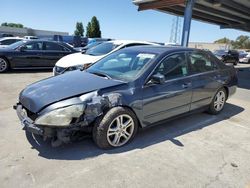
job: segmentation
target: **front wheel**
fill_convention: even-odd
[[[213,99],[209,107],[208,113],[209,112],[211,114],[216,114],[220,113],[223,109],[226,102],[227,94],[226,95],[226,90],[223,88],[222,88],[218,90]]]
[[[107,149],[116,147],[120,147],[124,145],[133,139],[137,131],[138,127],[138,123],[137,118],[134,113],[130,110],[126,108],[120,107],[116,107],[111,109],[104,115],[104,116],[96,121],[94,126],[93,133],[93,138],[98,147],[102,148],[103,149]]]
[[[0,73],[2,73],[8,71],[9,67],[9,63],[8,62],[5,58],[1,57],[0,58]]]

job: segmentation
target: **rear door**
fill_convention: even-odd
[[[221,86],[221,83],[217,81],[220,79],[219,68],[217,64],[210,58],[209,54],[206,53],[201,51],[193,51],[188,53],[188,59],[190,66],[190,71],[192,75],[192,84],[193,94],[192,99],[191,110],[200,108],[205,106],[211,103],[213,97],[218,88]]]
[[[163,120],[173,116],[187,112],[190,110],[190,106],[192,94],[192,88],[191,79],[188,75],[188,66],[185,52],[180,52],[165,58],[158,66],[155,70],[152,75],[156,74],[160,74],[164,75],[166,80],[164,84],[149,84],[150,82],[144,86],[143,91],[143,111],[144,121],[147,124],[155,123],[155,122]]]
[[[53,42],[44,42],[43,52],[43,56],[44,62],[46,65],[47,66],[54,67],[55,63],[61,58],[66,55],[70,54],[71,52],[70,50],[63,46],[59,43]]]

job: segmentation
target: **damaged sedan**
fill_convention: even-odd
[[[196,49],[152,46],[138,46],[124,49],[113,53],[94,64],[86,70],[77,70],[58,76],[49,78],[30,85],[23,90],[19,96],[19,101],[14,107],[20,120],[25,130],[35,134],[40,135],[45,139],[51,139],[52,143],[67,143],[71,142],[74,135],[80,132],[91,133],[94,141],[98,147],[105,149],[123,146],[134,138],[138,129],[157,124],[164,120],[177,117],[184,114],[188,114],[195,110],[207,111],[212,114],[217,114],[223,110],[225,103],[229,96],[235,93],[237,82],[237,75],[234,68],[225,65],[211,53]]]

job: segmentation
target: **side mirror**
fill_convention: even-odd
[[[25,52],[26,51],[26,47],[25,46],[21,46],[19,49],[20,52]]]
[[[157,84],[164,84],[165,82],[165,76],[159,73],[158,73],[154,75],[153,75],[150,80],[150,83]]]

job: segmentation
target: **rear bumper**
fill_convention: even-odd
[[[33,120],[32,120],[27,116],[27,112],[26,111],[22,106],[23,105],[18,104],[14,106],[14,108],[16,111],[17,115],[20,120],[23,127],[23,130],[25,130],[35,134],[43,136],[44,134],[44,130],[41,128],[35,125]]]

